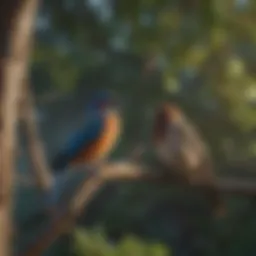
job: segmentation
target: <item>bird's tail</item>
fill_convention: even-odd
[[[64,171],[68,164],[69,160],[69,158],[67,154],[65,153],[60,153],[56,155],[52,162],[51,166],[54,172],[55,173],[59,173]]]

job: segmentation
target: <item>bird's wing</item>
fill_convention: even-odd
[[[186,125],[182,126],[181,131],[181,146],[182,144],[181,151],[182,155],[184,159],[185,163],[187,163],[189,169],[194,170],[198,168],[202,163],[207,155],[207,148],[204,142],[196,128],[188,122],[186,122]]]
[[[63,168],[85,148],[89,146],[91,144],[99,137],[101,133],[104,128],[104,117],[102,116],[97,116],[93,115],[95,116],[88,117],[86,124],[69,139],[61,152],[57,155],[53,161],[52,167],[56,170],[61,169]]]
[[[102,117],[93,117],[86,125],[69,140],[67,144],[66,149],[67,154],[71,156],[72,157],[76,157],[78,153],[79,154],[81,150],[87,147],[100,136],[101,133],[104,128],[104,118]]]

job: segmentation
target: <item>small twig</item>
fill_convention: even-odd
[[[25,132],[28,142],[28,148],[33,167],[32,169],[36,181],[41,190],[45,191],[49,191],[51,189],[54,180],[47,162],[42,143],[40,136],[38,132],[38,128],[36,122],[35,114],[34,109],[34,102],[31,90],[30,89],[28,83],[24,83],[24,89],[22,105],[22,114],[21,116],[24,122],[25,128]]]

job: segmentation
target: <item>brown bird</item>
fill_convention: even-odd
[[[160,106],[157,112],[154,124],[153,135],[153,141],[157,158],[168,170],[172,170],[172,174],[182,177],[185,181],[192,185],[194,184],[201,185],[205,188],[205,191],[209,196],[218,216],[223,216],[225,213],[225,208],[216,187],[216,177],[213,169],[213,165],[210,152],[206,144],[195,127],[176,104],[165,103]]]

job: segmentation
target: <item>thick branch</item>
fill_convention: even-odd
[[[104,172],[101,173],[101,178],[106,181],[121,180],[140,180],[147,181],[155,183],[166,183],[170,184],[178,182],[182,184],[182,180],[174,179],[175,177],[168,176],[164,174],[160,171],[154,168],[151,168],[144,165],[134,163],[124,162],[117,163],[112,163],[105,167]],[[222,193],[234,194],[238,195],[249,196],[256,196],[256,181],[251,180],[232,177],[219,177],[216,182],[216,186],[218,190]],[[195,187],[200,187],[205,184],[194,184]]]

